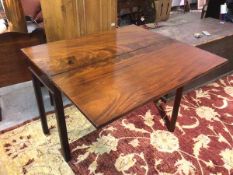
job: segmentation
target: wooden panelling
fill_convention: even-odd
[[[46,31],[47,40],[50,41],[56,40],[58,38],[64,38],[64,22],[60,23],[57,22],[59,21],[63,21],[61,0],[56,0],[56,3],[53,2],[55,1],[47,0],[41,0],[41,4],[43,12],[44,24],[44,25],[46,29],[45,31]]]
[[[27,29],[24,15],[21,3],[21,1],[17,0],[3,0],[4,7],[7,18],[9,22],[9,30],[13,32],[18,32],[27,33]]]
[[[94,33],[102,31],[110,30],[116,26],[116,9],[117,3],[116,5],[116,0],[95,0],[97,1],[89,0],[81,0],[84,1],[80,4],[78,4],[82,6],[80,7],[84,9],[84,15],[80,14],[80,17],[84,19],[79,20],[85,23],[80,26],[84,26],[84,29],[81,34],[83,35],[88,34]]]
[[[116,23],[116,16],[117,0],[55,0],[57,1],[51,0],[42,0],[41,2],[44,19],[47,39],[49,41],[55,41],[65,39],[69,39],[79,37],[79,36],[103,31],[110,30],[115,27]]]
[[[63,18],[64,24],[61,24],[65,26],[64,31],[64,38],[69,39],[75,38],[81,35],[80,30],[80,23],[78,19],[78,12],[77,1],[73,0],[63,0],[62,3],[62,11],[64,15]]]

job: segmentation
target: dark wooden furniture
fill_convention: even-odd
[[[2,11],[2,8],[0,8],[0,19],[4,18],[8,18],[8,29],[5,33],[0,33],[0,88],[6,86],[27,81],[31,80],[31,75],[27,68],[28,67],[27,63],[20,50],[21,48],[41,44],[46,42],[44,30],[40,29],[37,29],[32,32],[27,30],[27,24],[25,20],[25,16],[22,8],[21,1],[9,0],[2,0],[4,6],[5,12]],[[0,121],[2,120],[2,116],[1,105],[0,108]]]
[[[220,68],[213,71],[209,74],[195,81],[186,87],[185,89],[190,89],[217,78],[218,77],[228,73],[233,70],[233,56],[232,52],[233,48],[233,23],[228,23],[220,24],[219,20],[211,18],[200,19],[200,13],[188,13],[182,21],[182,23],[178,17],[179,22],[173,18],[173,22],[169,23],[169,21],[163,26],[162,22],[161,24],[163,27],[155,29],[155,32],[169,37],[193,46],[200,48],[204,50],[225,58],[228,59],[228,63]],[[196,39],[193,35],[198,32],[200,33],[203,31],[208,31],[212,36],[203,36],[202,38]]]
[[[31,76],[30,73],[27,68],[28,67],[26,59],[23,56],[21,51],[19,50],[22,48],[40,44],[45,43],[45,38],[44,31],[39,29],[29,34],[20,33],[16,32],[8,32],[1,34],[0,35],[0,87],[2,87],[10,85],[27,81],[31,80]]]
[[[31,46],[41,44],[46,42],[44,31],[42,29],[38,29],[29,34],[14,32],[7,32],[0,34],[0,88],[3,87],[10,85],[19,83],[31,80],[31,75],[29,71],[28,70],[28,63],[27,61],[20,50],[22,48]],[[2,114],[1,105],[0,108],[0,122],[2,119]]]
[[[208,3],[206,14],[206,17],[210,17],[218,19],[220,18],[220,6],[226,2],[226,0],[209,0]]]
[[[152,100],[158,99],[162,96],[173,90],[177,90],[172,116],[167,126],[170,131],[174,131],[182,93],[183,86],[203,75],[226,62],[226,60],[220,57],[191,46],[176,41],[167,37],[133,26],[128,26],[112,31],[87,36],[77,39],[55,42],[28,48],[22,50],[31,63],[30,69],[32,73],[36,96],[40,113],[43,130],[45,134],[49,133],[39,84],[42,82],[50,91],[53,95],[62,150],[64,156],[66,161],[70,160],[70,153],[61,94],[64,93],[79,109],[97,129],[128,113],[138,107]]]

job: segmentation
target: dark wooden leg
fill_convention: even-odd
[[[50,101],[51,106],[54,106],[54,102],[52,93],[49,91]]]
[[[34,74],[32,72],[32,78],[35,94],[37,102],[39,113],[41,120],[42,127],[44,134],[49,134],[48,124],[47,123],[46,114],[45,112],[43,99],[42,97],[41,86],[40,82]]]
[[[54,86],[54,91],[53,93],[55,109],[57,122],[58,129],[60,140],[61,146],[61,150],[64,157],[66,161],[69,161],[71,159],[70,152],[69,144],[68,139],[66,124],[64,112],[64,110],[62,98],[61,92],[55,87]]]
[[[177,118],[179,111],[180,104],[182,96],[183,91],[183,87],[182,87],[178,89],[177,89],[174,103],[173,108],[172,117],[170,122],[169,131],[174,132]]]

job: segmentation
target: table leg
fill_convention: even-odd
[[[62,98],[61,92],[55,87],[54,88],[53,96],[54,102],[54,104],[56,115],[58,129],[60,140],[61,146],[61,150],[64,157],[66,161],[69,161],[71,158],[70,154],[70,150],[69,146],[68,137],[66,123],[65,119],[64,110]]]
[[[180,104],[182,96],[183,91],[183,87],[177,89],[174,103],[173,108],[172,115],[169,128],[169,131],[174,132],[177,118],[179,111]]]
[[[54,106],[54,102],[52,93],[49,91],[50,102],[51,106]]]
[[[38,107],[39,113],[41,120],[42,127],[44,134],[49,134],[49,131],[47,122],[46,115],[44,107],[44,103],[43,101],[41,89],[40,82],[34,74],[32,72],[32,80],[34,88],[36,98]]]

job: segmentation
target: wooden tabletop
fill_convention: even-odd
[[[152,45],[157,45],[166,42],[171,42],[171,39],[165,38],[160,35],[154,35],[154,33],[148,31],[138,27],[132,26],[124,27],[119,30],[115,31],[109,31],[90,35],[78,38],[78,39],[60,41],[37,46],[23,49],[22,50],[32,63],[39,67],[43,72],[50,76],[58,74],[69,71],[78,67],[82,67],[87,65],[106,60],[110,58],[130,52]]]
[[[25,49],[22,50],[28,57],[31,62],[48,75],[55,84],[80,110],[97,128],[123,115],[144,104],[186,84],[195,79],[205,74],[226,62],[226,59],[220,57],[199,49],[176,41],[155,33],[133,26],[118,29],[114,31],[101,33],[78,39],[65,41],[56,42]],[[68,57],[73,61],[66,61]]]

